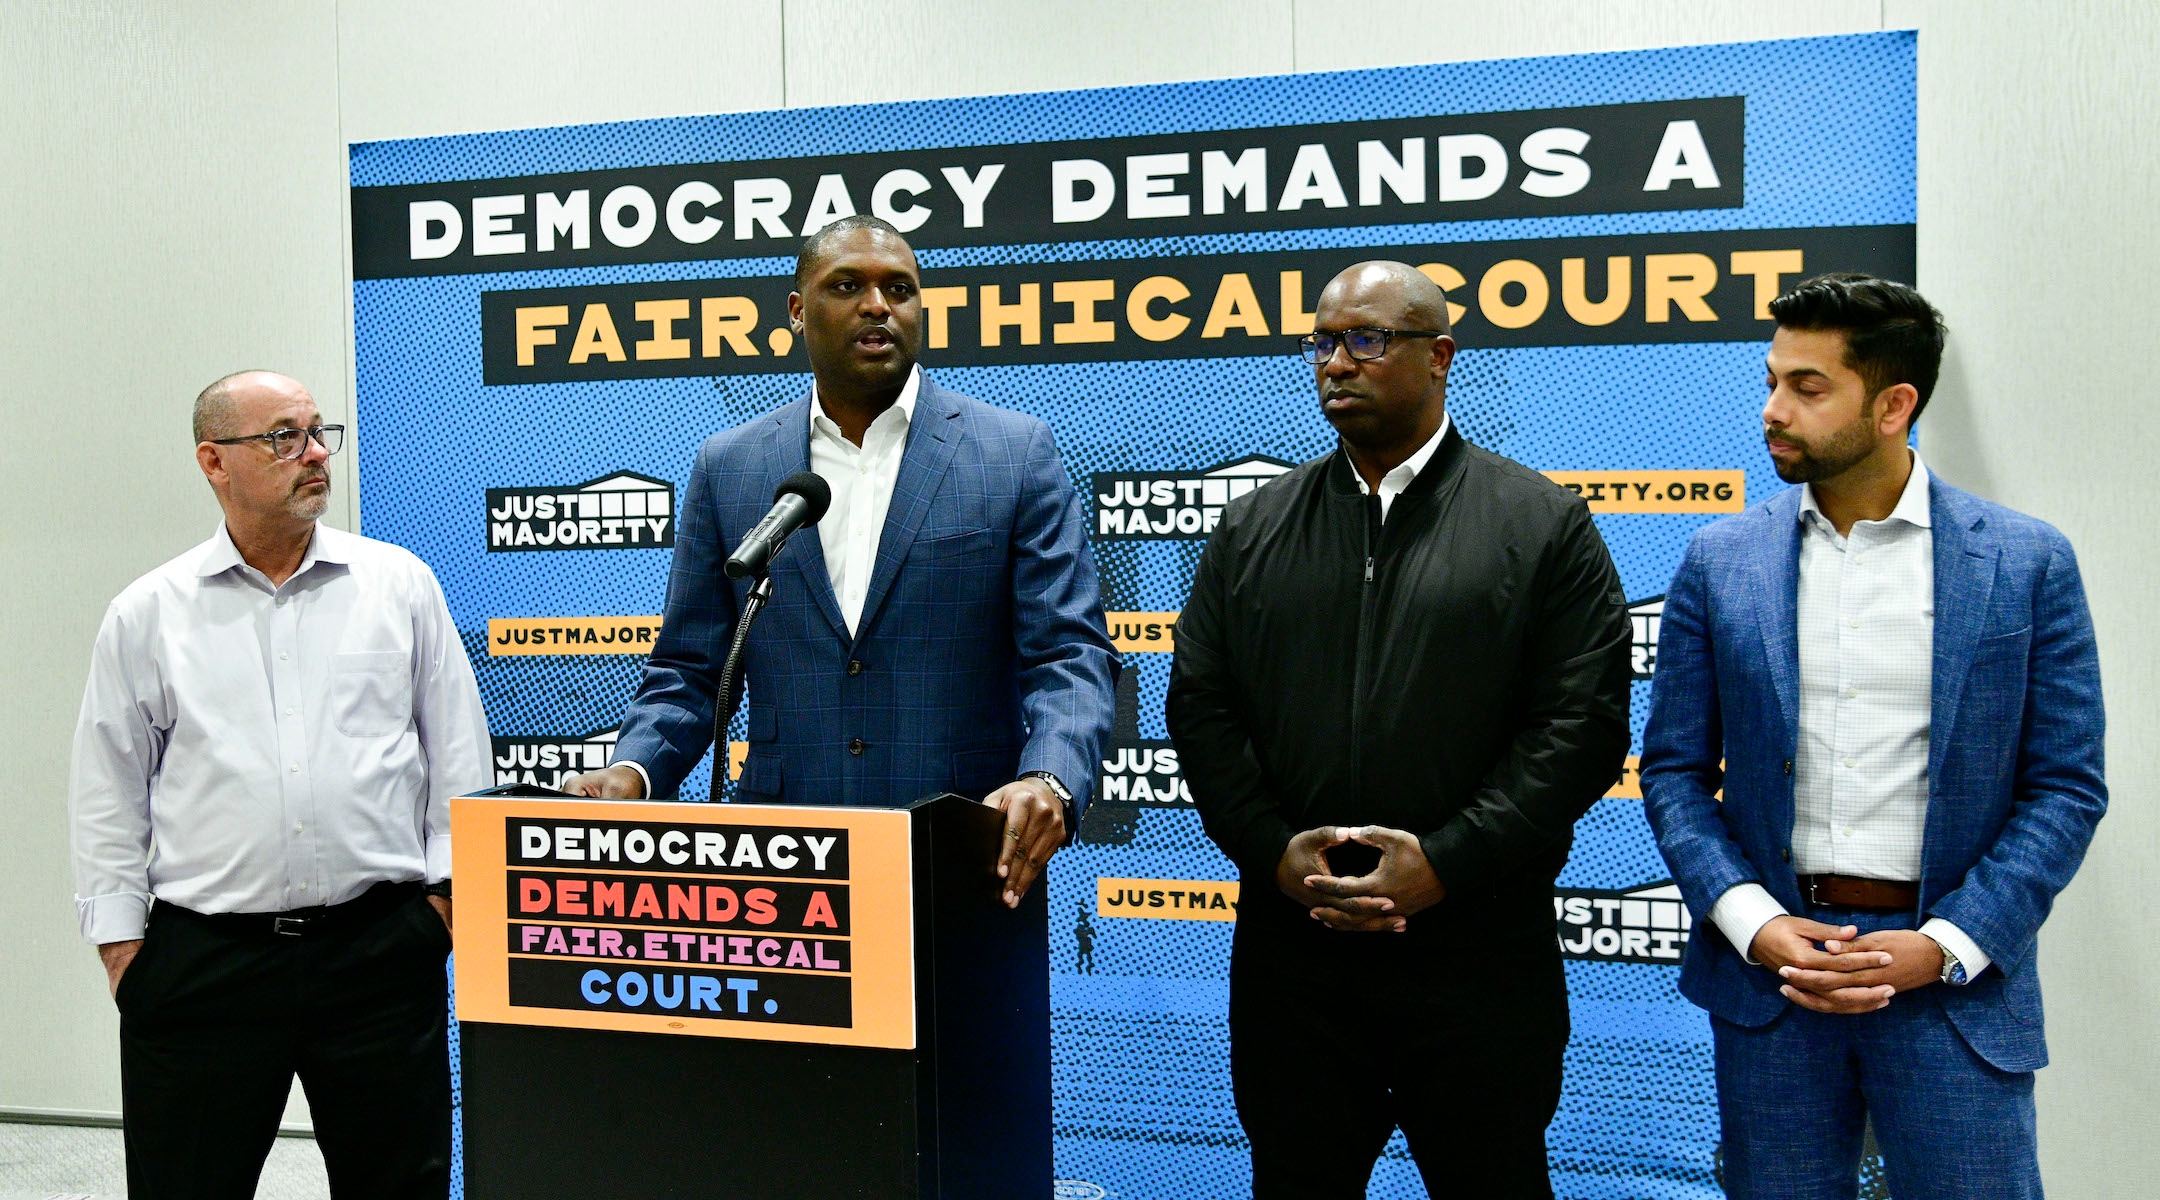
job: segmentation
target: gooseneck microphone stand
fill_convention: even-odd
[[[772,584],[769,572],[759,571],[747,595],[742,612],[736,624],[716,695],[718,706],[714,728],[714,762],[711,802],[723,802],[731,766],[727,738],[728,726],[739,703],[736,688],[742,658],[753,621],[772,596]]]
[[[774,491],[772,509],[744,537],[723,565],[727,578],[751,580],[724,664],[715,699],[713,777],[711,801],[721,802],[727,789],[729,762],[727,729],[738,703],[735,687],[752,622],[773,596],[770,569],[790,535],[805,526],[817,524],[830,506],[831,492],[826,481],[811,471],[799,471],[784,479]]]

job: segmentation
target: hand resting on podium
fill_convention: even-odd
[[[1006,881],[1002,897],[1007,906],[1016,908],[1053,854],[1066,842],[1066,831],[1063,804],[1041,779],[1025,778],[1003,786],[984,797],[983,804],[1003,811],[1005,818],[1005,836],[997,868],[998,875]]]
[[[561,790],[571,795],[614,800],[644,799],[644,782],[638,772],[628,767],[617,765],[594,771],[567,775],[561,782]]]

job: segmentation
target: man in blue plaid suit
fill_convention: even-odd
[[[737,794],[745,802],[890,806],[947,790],[980,797],[1006,814],[1005,902],[1016,906],[1051,854],[1068,839],[1091,792],[1113,715],[1118,659],[1106,627],[1082,509],[1047,424],[939,387],[916,367],[923,319],[919,270],[912,248],[889,223],[851,216],[813,233],[800,252],[789,318],[812,363],[810,395],[703,443],[684,496],[662,630],[621,728],[613,766],[566,780],[570,792],[606,798],[670,797],[712,743],[718,678],[748,586],[722,573],[729,550],[772,507],[775,485],[796,471],[814,470],[833,487],[833,504],[819,524],[794,535],[771,564],[774,598],[753,627],[744,656],[749,747]]]
[[[1779,477],[1797,486],[1695,533],[1666,596],[1640,774],[1650,826],[1696,921],[1677,986],[1711,1015],[1726,1194],[1744,1200],[1852,1200],[1870,1122],[1898,1200],[2039,1200],[2034,1073],[2047,1063],[2037,939],[2056,897],[2074,878],[2109,802],[2104,773],[2105,718],[2096,639],[2073,547],[2057,529],[1934,478],[1907,442],[1938,380],[1946,335],[1939,312],[1906,284],[1836,273],[1804,281],[1768,305],[1777,326],[1766,357],[1762,434]]]

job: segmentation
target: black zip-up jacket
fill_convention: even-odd
[[[1230,505],[1204,551],[1178,627],[1166,719],[1206,832],[1242,872],[1240,921],[1281,929],[1285,921],[1320,928],[1278,889],[1274,873],[1293,834],[1325,824],[1381,824],[1415,833],[1449,897],[1408,923],[1412,934],[1471,936],[1551,926],[1551,887],[1571,848],[1573,825],[1620,775],[1629,741],[1630,633],[1624,590],[1583,499],[1519,464],[1471,445],[1452,429],[1382,523],[1378,497],[1362,495],[1345,450],[1307,463]]]

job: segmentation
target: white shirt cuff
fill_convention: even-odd
[[[143,939],[151,898],[148,893],[117,893],[94,897],[77,899],[80,930],[85,941],[94,945]]]
[[[426,839],[424,855],[425,859],[425,882],[432,884],[450,878],[452,873],[451,836],[445,833],[432,835]]]
[[[1708,918],[1750,965],[1762,965],[1750,954],[1753,941],[1764,925],[1777,917],[1787,915],[1781,904],[1758,883],[1750,882],[1732,886],[1714,903]]]
[[[1993,961],[1954,923],[1939,917],[1931,917],[1921,927],[1919,931],[1953,954],[1964,968],[1968,982],[1977,978]]]
[[[641,779],[644,798],[651,799],[653,792],[651,779],[647,770],[638,762],[626,759],[615,759],[609,765],[625,766],[637,773]]]

